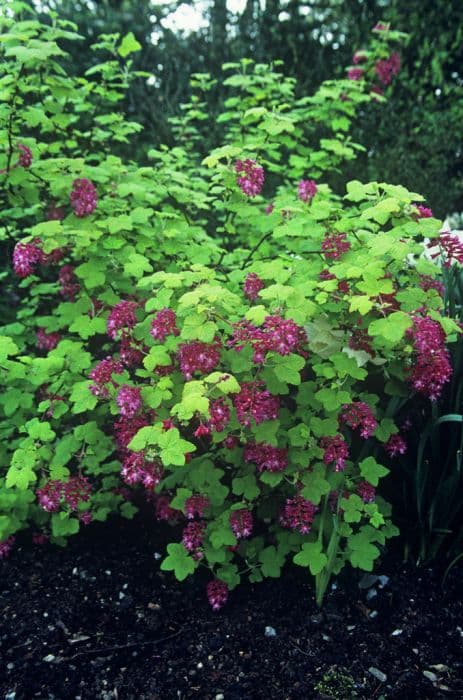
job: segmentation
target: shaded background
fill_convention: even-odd
[[[129,90],[126,106],[130,118],[141,122],[145,128],[135,147],[140,161],[147,146],[175,143],[169,118],[179,115],[190,94],[189,78],[191,73],[206,72],[219,79],[218,87],[207,97],[210,115],[201,132],[204,150],[216,143],[220,124],[215,124],[213,117],[220,112],[224,93],[220,85],[221,63],[249,57],[261,62],[283,59],[283,72],[298,79],[298,95],[312,94],[323,80],[341,76],[354,51],[363,47],[376,21],[389,21],[393,28],[410,33],[410,40],[402,50],[402,70],[388,93],[389,101],[380,109],[367,106],[353,132],[353,139],[366,146],[368,151],[348,166],[347,178],[388,181],[422,193],[440,218],[463,208],[463,3],[459,0],[311,0],[197,0],[192,2],[136,0],[45,0],[40,7],[58,11],[60,17],[74,21],[85,38],[79,47],[70,45],[73,71],[81,74],[97,60],[88,49],[99,34],[132,31],[143,47],[134,57],[134,69],[150,72],[151,77],[138,78]],[[132,145],[127,155],[133,158],[135,153]]]

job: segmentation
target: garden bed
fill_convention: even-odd
[[[256,698],[288,699],[311,698],[438,698],[463,696],[463,604],[462,599],[463,567],[454,567],[442,589],[442,572],[402,565],[392,558],[379,564],[377,570],[384,578],[371,587],[359,588],[362,573],[341,577],[327,596],[322,614],[316,609],[311,589],[301,569],[289,569],[279,581],[269,579],[257,586],[244,585],[231,593],[229,602],[218,614],[211,611],[204,590],[208,575],[178,584],[170,573],[160,572],[158,552],[164,552],[167,530],[157,527],[154,537],[139,519],[131,523],[113,519],[109,524],[89,526],[63,549],[53,546],[32,546],[25,538],[0,567],[1,650],[2,670],[0,685],[1,697],[10,700],[88,698],[108,700],[191,698],[224,700]],[[363,586],[372,583],[364,576]]]

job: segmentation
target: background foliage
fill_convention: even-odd
[[[148,85],[146,78],[137,80],[130,89],[126,106],[128,113],[147,128],[146,138],[152,145],[173,144],[174,136],[168,119],[181,113],[181,106],[191,95],[189,80],[191,73],[206,72],[219,79],[221,63],[248,57],[267,63],[282,59],[284,73],[297,79],[298,95],[311,94],[323,80],[339,76],[375,23],[387,19],[396,29],[410,33],[410,41],[401,49],[402,65],[401,79],[393,86],[387,106],[379,111],[373,105],[365,109],[364,117],[354,130],[354,138],[366,146],[366,154],[353,164],[350,174],[351,178],[384,180],[421,191],[439,216],[463,209],[462,183],[463,169],[463,123],[460,117],[463,100],[461,67],[463,63],[463,4],[444,0],[313,0],[309,2],[298,0],[248,0],[242,13],[228,11],[226,0],[155,3],[148,0],[102,0],[97,3],[47,0],[42,6],[59,7],[60,16],[76,21],[86,39],[83,48],[70,45],[71,65],[79,75],[96,60],[89,48],[99,33],[125,32],[130,27],[143,49],[135,58],[135,68],[152,73],[154,77]],[[182,13],[187,5],[204,7],[205,25],[190,33],[173,31],[165,21],[175,9]],[[208,98],[208,113],[214,116],[221,112],[225,92],[220,84]],[[217,126],[210,120],[201,131],[205,152],[217,139]],[[144,148],[139,140],[139,156]]]

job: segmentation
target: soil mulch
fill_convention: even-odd
[[[382,580],[351,571],[332,586],[322,613],[316,609],[311,588],[302,569],[291,567],[280,580],[268,580],[255,586],[244,585],[231,593],[229,603],[218,614],[211,611],[203,590],[207,577],[176,583],[171,574],[160,571],[159,552],[163,551],[167,534],[162,530],[155,536],[138,520],[131,523],[113,520],[109,523],[90,526],[63,549],[53,546],[32,546],[24,537],[7,561],[0,563],[0,606],[2,621],[0,636],[0,700],[54,699],[59,700],[162,700],[196,698],[203,700],[304,700],[311,698],[417,699],[463,697],[463,567],[454,567],[442,589],[442,572],[385,561],[377,568]]]

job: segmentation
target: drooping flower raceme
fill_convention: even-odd
[[[190,380],[195,372],[202,374],[206,374],[211,372],[218,366],[220,359],[220,354],[221,344],[217,338],[213,343],[206,343],[199,341],[193,341],[179,345],[178,354],[181,370],[186,379]]]
[[[361,436],[366,439],[372,436],[378,427],[378,424],[375,418],[372,410],[369,405],[363,402],[355,402],[343,406],[340,418],[340,423],[344,422],[348,426],[353,429],[359,429]]]
[[[74,179],[72,190],[70,196],[71,205],[76,216],[80,217],[84,217],[93,213],[96,208],[98,200],[96,189],[92,182],[88,178]]]
[[[227,602],[229,590],[227,584],[220,580],[216,579],[209,582],[206,589],[208,599],[211,606],[214,611],[219,610]]]
[[[41,249],[33,243],[17,243],[13,252],[13,268],[16,275],[21,278],[26,278],[34,273],[37,266],[38,265],[44,262],[44,255]]]
[[[400,57],[397,52],[393,52],[388,59],[383,59],[378,61],[375,66],[375,70],[380,82],[384,85],[389,85],[392,81],[393,77],[399,72],[401,65]]]
[[[392,434],[384,446],[385,451],[390,455],[388,456],[394,457],[400,454],[404,454],[407,450],[407,444],[403,437],[397,434]]]
[[[287,467],[288,461],[287,449],[275,447],[269,444],[263,443],[251,443],[245,446],[244,457],[245,461],[256,464],[259,472],[265,471],[272,472],[281,472]]]
[[[136,325],[137,321],[135,313],[138,306],[137,302],[124,300],[117,303],[112,309],[107,320],[107,333],[112,339],[116,339],[119,331],[126,330],[131,330]]]
[[[280,515],[280,522],[283,526],[297,531],[305,535],[311,531],[312,524],[318,508],[310,501],[304,498],[300,494],[292,498],[287,500]]]
[[[29,168],[32,164],[33,158],[31,149],[23,144],[18,144],[18,149],[20,153],[18,161],[19,165],[25,168]]]
[[[345,233],[337,233],[331,234],[326,232],[321,247],[325,257],[325,259],[337,260],[350,249],[351,243],[348,241]]]
[[[278,397],[271,394],[264,386],[263,382],[259,381],[253,381],[251,382],[244,382],[241,386],[240,392],[234,395],[233,402],[236,412],[238,421],[245,426],[250,426],[253,419],[257,425],[267,420],[273,420],[277,418],[280,404]]]
[[[251,159],[247,159],[243,161],[241,160],[236,161],[235,166],[235,170],[237,174],[237,183],[243,193],[249,197],[253,197],[259,194],[262,190],[265,178],[264,169],[258,165],[256,161]]]
[[[306,202],[310,202],[318,191],[317,185],[314,180],[301,180],[298,185],[298,196],[301,201]]]
[[[343,437],[339,435],[322,437],[320,445],[324,450],[324,457],[323,457],[325,464],[335,463],[335,471],[343,471],[345,467],[345,460],[348,458],[349,454],[348,446]]]
[[[133,418],[140,410],[142,405],[141,392],[139,387],[134,387],[127,385],[120,386],[117,396],[116,401],[119,408],[120,415],[126,418]]]
[[[244,294],[249,300],[254,301],[258,298],[260,292],[265,286],[264,282],[259,278],[257,274],[253,273],[249,273],[246,278],[244,284]]]
[[[99,362],[94,369],[90,372],[89,377],[94,383],[90,386],[90,390],[95,396],[99,396],[103,398],[109,398],[108,384],[112,384],[114,387],[116,384],[112,378],[112,374],[121,374],[124,370],[122,363],[109,356]]]
[[[169,308],[164,308],[158,312],[153,319],[151,325],[150,333],[152,337],[161,342],[163,342],[168,335],[179,336],[179,330],[176,325],[176,312]]]
[[[188,519],[193,519],[196,517],[203,517],[210,504],[210,502],[208,498],[200,494],[194,494],[185,500],[184,511],[185,509],[185,514]]]
[[[246,538],[252,534],[253,526],[253,520],[252,513],[247,509],[242,509],[234,510],[230,515],[230,526],[237,539]]]

